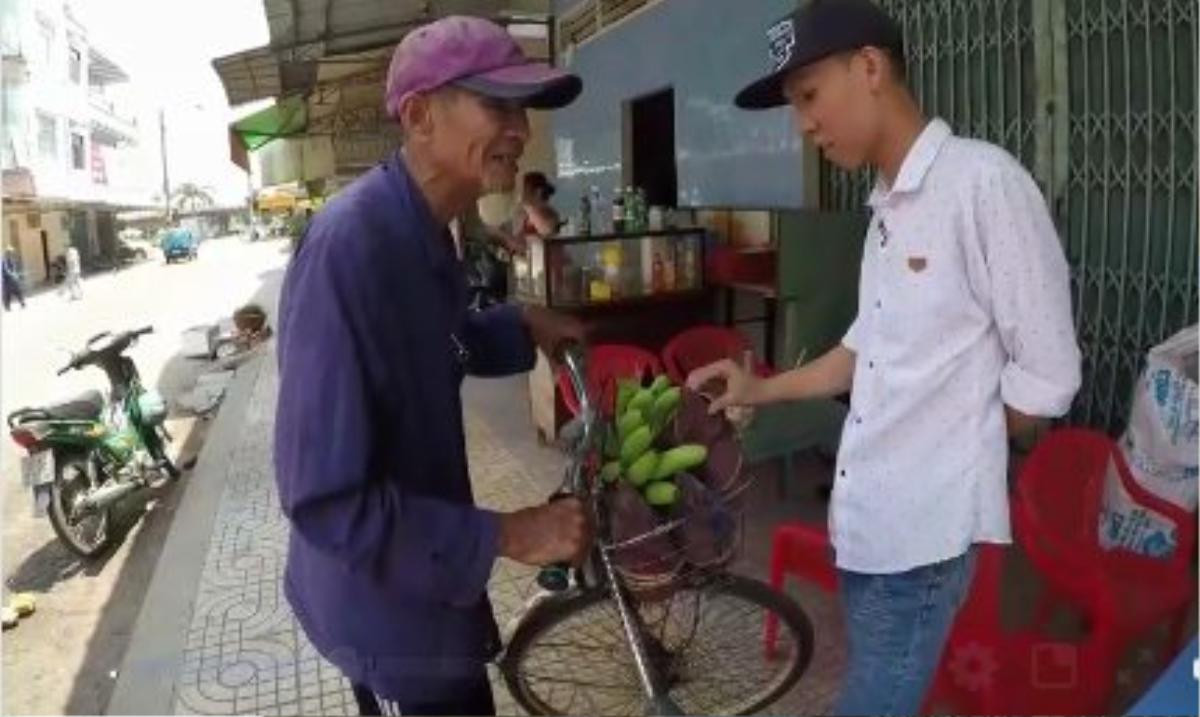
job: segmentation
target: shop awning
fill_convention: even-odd
[[[254,201],[258,211],[277,211],[294,209],[305,197],[300,187],[291,185],[281,185],[261,190]]]
[[[277,97],[282,94],[279,73],[279,60],[268,45],[214,60],[213,64],[223,84],[230,106],[234,107],[254,101]]]
[[[279,138],[329,137],[340,151],[331,166],[370,165],[394,142],[394,130],[382,111],[382,88],[392,48],[413,28],[447,15],[464,14],[488,17],[509,27],[531,57],[546,58],[551,0],[262,0],[270,31],[270,45],[213,60],[231,106],[269,98],[284,98],[271,107],[230,125],[230,152],[233,163],[249,172],[248,154]],[[308,165],[303,161],[292,161],[294,168]],[[312,178],[300,172],[294,179]]]
[[[289,195],[275,195],[271,196],[260,197],[257,202],[257,207],[259,211],[280,211],[294,208],[297,204],[296,198]]]
[[[252,152],[275,139],[297,135],[305,130],[308,120],[307,104],[303,97],[291,96],[234,123],[231,128],[241,139],[246,149]]]
[[[213,64],[222,82],[231,106],[308,90],[317,82],[319,65],[336,61],[336,57],[395,45],[413,28],[448,15],[462,14],[488,17],[504,24],[548,23],[552,12],[550,0],[262,0],[271,35],[268,45],[216,59]]]
[[[231,124],[230,131],[231,161],[245,170],[249,171],[248,153],[258,149],[275,139],[290,137],[304,132],[308,125],[308,105],[304,98],[299,96],[291,96]]]
[[[95,84],[104,85],[128,82],[130,78],[126,72],[114,61],[94,46],[90,46],[89,51],[89,58],[88,72],[90,81]]]

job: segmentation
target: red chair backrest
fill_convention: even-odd
[[[716,361],[728,358],[740,362],[745,351],[751,350],[750,343],[742,333],[730,328],[712,325],[705,325],[691,328],[679,333],[666,344],[662,351],[663,363],[670,378],[677,384],[682,384],[690,372]]]
[[[1155,575],[1186,574],[1196,540],[1196,524],[1190,513],[1150,493],[1135,481],[1115,441],[1103,433],[1084,429],[1061,429],[1050,433],[1037,447],[1022,468],[1013,505],[1014,524],[1023,547],[1033,561],[1044,569],[1053,567],[1059,582],[1074,583],[1077,590],[1086,590],[1088,581],[1108,565],[1139,565],[1149,580]],[[1161,560],[1122,550],[1104,550],[1099,543],[1099,519],[1109,461],[1115,465],[1123,487],[1134,501],[1159,513],[1175,524],[1177,547],[1169,560]]]
[[[662,373],[662,365],[654,354],[637,346],[617,344],[601,344],[590,347],[587,356],[587,372],[588,390],[599,402],[602,415],[611,415],[615,398],[616,380],[630,378],[642,380],[649,374]],[[559,369],[557,379],[564,402],[574,416],[579,413],[579,403],[565,370]]]
[[[1013,508],[1015,517],[1030,532],[1031,544],[1024,547],[1032,553],[1046,552],[1045,557],[1074,561],[1091,561],[1098,551],[1098,521],[1106,469],[1116,449],[1113,440],[1105,434],[1085,429],[1062,429],[1051,432],[1040,442],[1021,469]]]

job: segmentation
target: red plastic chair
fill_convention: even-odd
[[[802,580],[810,582],[832,594],[837,588],[837,576],[833,561],[833,553],[826,526],[800,522],[787,522],[776,527],[773,533],[769,573],[769,581],[772,588],[783,593],[786,576],[792,575]],[[768,659],[774,659],[778,633],[778,621],[773,612],[767,616],[764,632],[764,649]]]
[[[1080,642],[1069,642],[1049,636],[1037,628],[1008,631],[1002,625],[1000,601],[1007,548],[999,545],[976,546],[976,567],[970,591],[949,636],[922,712],[943,714],[1080,715],[1107,713],[1116,676],[1117,665],[1113,630],[1096,625]]]
[[[590,347],[587,356],[587,375],[588,389],[591,395],[600,397],[600,410],[606,414],[612,414],[616,380],[629,378],[642,380],[649,374],[662,373],[662,365],[654,354],[636,346],[616,344],[602,344]],[[560,368],[557,373],[557,380],[564,403],[573,416],[579,414],[579,403],[565,369]]]
[[[1192,566],[1196,537],[1196,521],[1188,512],[1146,491],[1135,481],[1114,441],[1104,434],[1080,429],[1064,429],[1049,434],[1032,453],[1020,473],[1013,508],[1014,533],[1046,582],[1049,590],[1037,613],[1044,620],[1058,601],[1090,605],[1097,619],[1117,635],[1115,649],[1121,652],[1163,621],[1171,619],[1171,633],[1163,652],[1164,664],[1180,650],[1190,605],[1196,596],[1197,585]],[[1107,550],[1099,545],[1098,528],[1106,469],[1112,459],[1123,486],[1134,501],[1159,513],[1175,524],[1176,548],[1169,558],[1158,559],[1119,549]]]
[[[733,329],[721,326],[704,325],[688,329],[674,336],[663,348],[662,357],[668,376],[677,384],[682,384],[691,371],[722,359],[729,358],[740,362],[745,351],[751,350],[750,344],[744,335]],[[755,372],[762,377],[772,375],[772,368],[767,364],[755,358]]]
[[[1007,631],[1002,627],[1000,605],[1003,563],[1007,549],[996,545],[982,545],[977,547],[976,570],[968,597],[957,618],[925,702],[926,714],[931,707],[952,708],[954,714],[1099,714],[1105,712],[1116,673],[1113,645],[1115,637],[1110,630],[1095,630],[1079,643],[1058,641],[1034,629]],[[773,535],[769,580],[773,588],[782,592],[788,574],[834,593],[838,582],[826,526],[792,522],[779,525]],[[775,657],[779,624],[769,615],[764,626],[764,650],[768,659]]]

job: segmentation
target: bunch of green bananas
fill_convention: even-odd
[[[674,418],[681,399],[681,389],[672,385],[667,376],[659,374],[647,388],[632,380],[618,381],[615,418],[605,433],[605,457],[608,461],[600,472],[603,482],[611,484],[623,479],[639,491],[648,503],[655,508],[668,509],[677,503],[680,492],[674,480],[675,475],[702,466],[707,458],[707,447],[696,444],[680,445],[661,451],[654,448],[659,437]]]

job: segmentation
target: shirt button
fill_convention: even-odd
[[[846,476],[846,472],[845,470],[841,470],[840,473],[840,477],[844,477]]]
[[[875,367],[875,363],[872,361],[871,360],[868,364],[869,369],[874,369]]]
[[[882,306],[881,301],[876,300],[875,305],[876,309],[881,309]]]

